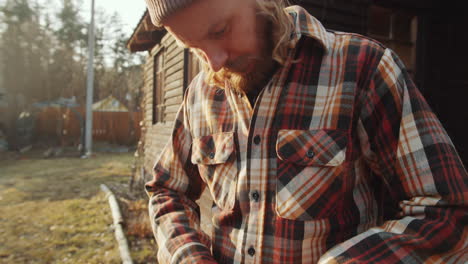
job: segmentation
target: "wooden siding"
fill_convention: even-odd
[[[144,81],[142,107],[143,110],[142,135],[141,141],[143,142],[144,156],[143,164],[145,173],[144,178],[138,180],[145,182],[150,180],[152,176],[152,169],[161,152],[169,140],[171,133],[175,117],[183,99],[184,83],[184,76],[186,76],[184,64],[184,49],[178,47],[174,39],[168,34],[163,38],[160,44],[156,45],[149,53],[146,61],[144,73]],[[163,122],[153,123],[153,87],[154,56],[163,48],[164,64],[164,79],[163,83],[164,105]],[[211,230],[211,209],[212,199],[207,188],[198,202],[201,212],[201,226],[203,231],[210,234]]]
[[[142,141],[144,145],[144,168],[148,178],[143,180],[149,180],[154,163],[167,143],[169,139],[174,120],[183,98],[183,83],[184,69],[183,65],[184,49],[177,46],[175,40],[167,33],[162,39],[161,43],[153,47],[149,53],[146,61],[144,73],[144,87],[142,104],[142,108],[144,112]],[[153,125],[153,93],[154,85],[153,81],[154,67],[154,62],[153,57],[161,50],[163,50],[162,55],[164,58],[164,79],[162,82],[162,89],[164,89],[162,101],[163,105],[162,121]]]

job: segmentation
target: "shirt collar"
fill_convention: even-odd
[[[329,51],[331,39],[330,41],[330,37],[326,30],[320,22],[316,18],[311,15],[303,8],[299,6],[295,5],[296,6],[289,6],[284,10],[291,15],[295,27],[293,32],[291,35],[290,47],[294,48],[302,36],[308,36],[318,41],[327,53],[328,49]]]

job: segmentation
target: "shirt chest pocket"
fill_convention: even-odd
[[[201,176],[210,191],[214,201],[219,208],[223,210],[232,210],[234,206],[237,182],[237,175],[238,171],[237,166],[235,151],[234,137],[233,132],[227,132],[225,133],[218,133],[197,138],[193,141],[192,150],[191,162],[197,165]]]
[[[279,217],[295,220],[315,220],[330,217],[342,201],[342,177],[344,166],[347,139],[346,132],[334,130],[279,130],[276,146],[278,167],[277,176],[276,199],[276,210]]]

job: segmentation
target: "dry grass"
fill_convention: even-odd
[[[0,263],[120,263],[120,258],[111,225],[112,221],[108,203],[103,194],[99,190],[99,184],[104,183],[124,184],[128,182],[133,158],[132,154],[113,154],[97,153],[93,158],[84,160],[75,157],[48,159],[33,158],[17,159],[10,157],[0,160]],[[154,244],[149,241],[131,241],[131,244],[140,244],[137,251],[132,252],[136,263],[149,263],[154,255]]]
[[[150,224],[149,226],[148,206],[147,202],[143,200],[136,201],[127,201],[126,217],[127,221],[126,222],[127,235],[142,238],[150,238],[153,236]]]
[[[149,222],[148,209],[148,204],[146,200],[139,200],[137,201],[131,201],[127,203],[125,212],[127,221],[126,222],[126,233],[129,240],[130,246],[133,249],[131,257],[140,263],[155,263],[156,250],[157,248]]]

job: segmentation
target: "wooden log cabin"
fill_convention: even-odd
[[[429,102],[431,106],[438,115],[453,140],[464,162],[468,164],[468,112],[464,106],[468,97],[468,68],[465,64],[468,60],[468,53],[464,49],[468,39],[468,34],[464,33],[468,24],[468,16],[462,13],[462,1],[451,2],[450,6],[442,1],[422,0],[299,0],[291,2],[304,6],[328,28],[334,30],[360,33],[378,40],[398,53],[413,76],[416,83]],[[177,46],[175,40],[165,30],[159,31],[152,23],[146,11],[127,43],[131,52],[148,52],[144,74],[144,95],[142,103],[143,115],[141,143],[142,141],[144,151],[143,173],[139,182],[147,181],[151,176],[152,167],[159,153],[168,141],[175,116],[183,97],[186,87],[199,70],[197,60],[189,51]]]

